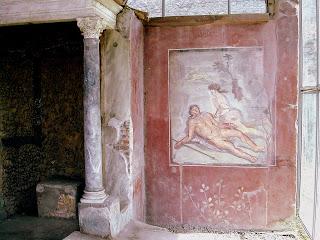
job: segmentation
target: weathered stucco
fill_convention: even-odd
[[[101,45],[101,91],[102,137],[104,172],[104,183],[107,193],[114,198],[120,199],[120,212],[118,214],[118,220],[122,226],[131,218],[144,219],[144,190],[143,186],[144,178],[144,163],[143,148],[144,144],[143,123],[143,36],[142,25],[131,10],[126,10],[118,16],[119,22],[117,28],[118,31],[112,30],[105,31],[100,41]]]
[[[111,30],[105,32],[101,42],[101,62],[102,80],[101,84],[102,100],[102,114],[103,148],[104,170],[104,183],[108,194],[119,197],[123,204],[128,205],[131,198],[130,190],[132,185],[130,173],[131,163],[131,156],[124,154],[124,150],[120,148],[116,150],[116,146],[120,140],[121,136],[121,127],[126,121],[131,122],[130,102],[130,89],[131,85],[129,76],[130,72],[129,65],[129,50],[128,41],[121,37],[120,33]]]
[[[131,78],[131,97],[132,105],[131,103],[133,136],[133,151],[132,156],[133,160],[132,165],[133,187],[133,214],[134,218],[144,222],[145,219],[145,177],[144,138],[145,138],[144,131],[144,91],[143,74],[144,68],[143,61],[144,57],[143,53],[144,49],[144,28],[140,20],[131,12],[130,31],[130,56]]]

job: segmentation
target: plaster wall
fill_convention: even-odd
[[[130,57],[132,92],[131,98],[132,104],[131,103],[133,134],[133,161],[132,165],[133,183],[134,190],[133,195],[133,202],[134,218],[143,222],[145,218],[145,178],[144,169],[145,165],[144,158],[144,93],[143,72],[144,68],[143,65],[144,29],[142,24],[133,13],[131,13],[130,30]]]
[[[119,32],[110,30],[105,32],[101,40],[101,76],[102,80],[101,85],[101,103],[103,146],[104,176],[104,181],[107,193],[120,199],[121,207],[128,206],[132,197],[131,168],[131,156],[129,147],[129,143],[131,124],[130,98],[131,94],[130,87],[131,87],[129,65],[129,46],[128,41],[121,36]],[[123,132],[125,123],[127,123],[126,133]],[[121,141],[122,137],[127,137],[126,142]]]
[[[295,1],[283,0],[279,2],[277,14],[266,23],[236,24],[217,24],[213,23],[204,25],[171,27],[162,26],[156,27],[145,27],[144,55],[145,113],[146,128],[145,133],[146,182],[147,210],[146,217],[148,223],[159,226],[174,227],[183,227],[190,230],[199,227],[207,227],[215,229],[285,229],[287,223],[295,218],[296,170],[296,121],[297,115],[298,21]],[[168,84],[168,49],[206,48],[223,48],[225,47],[262,47],[264,52],[263,62],[264,68],[263,76],[266,81],[270,79],[275,81],[275,96],[274,100],[275,112],[275,166],[256,167],[222,166],[200,166],[170,165],[170,130]]]
[[[118,17],[117,31],[113,30],[109,30],[105,32],[101,39],[101,94],[102,98],[101,107],[102,114],[103,146],[104,176],[104,181],[107,193],[120,199],[120,207],[122,211],[128,208],[132,217],[143,221],[144,217],[144,155],[143,151],[144,143],[143,110],[144,112],[143,99],[143,26],[131,10],[124,10]]]

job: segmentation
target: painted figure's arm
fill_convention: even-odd
[[[212,124],[218,127],[219,125],[219,123],[214,117],[211,113],[208,113],[208,116]]]
[[[229,129],[233,129],[235,128],[233,124],[231,123],[221,123],[214,119],[214,116],[210,113],[209,112],[209,117],[211,121],[212,124],[220,128]]]
[[[220,126],[220,128],[229,129],[235,129],[235,128],[234,124],[230,123],[221,123]]]
[[[174,148],[177,149],[178,149],[185,144],[189,142],[193,139],[194,135],[194,125],[193,123],[189,121],[188,124],[188,135],[183,138],[174,145]]]

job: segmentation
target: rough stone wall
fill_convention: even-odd
[[[46,176],[56,175],[69,177],[84,178],[83,123],[83,95],[82,86],[83,80],[82,66],[83,62],[82,58],[81,41],[77,56],[63,56],[51,57],[43,60],[43,65],[41,69],[43,109],[42,122],[43,144],[43,152],[45,153],[46,169]]]
[[[3,198],[3,206],[7,214],[9,215],[21,210],[23,208],[28,209],[27,213],[36,212],[35,200],[35,189],[30,191],[39,179],[39,167],[38,163],[42,159],[40,151],[40,147],[30,141],[25,144],[16,146],[15,143],[18,144],[19,139],[13,139],[17,136],[33,136],[33,115],[32,70],[32,63],[29,59],[7,56],[9,57],[1,57],[0,64],[1,73],[0,78],[1,85],[0,89],[1,113],[1,152],[0,159],[2,174],[1,194]],[[29,198],[28,202],[22,201]]]
[[[120,134],[118,142],[114,144],[114,149],[121,152],[128,158],[130,157],[130,147],[129,143],[130,139],[130,122],[128,121],[126,121],[122,123],[119,128]]]
[[[0,112],[0,136],[1,140],[0,153],[0,216],[4,209],[7,216],[16,213],[37,214],[36,200],[36,184],[40,181],[54,175],[60,175],[79,178],[83,176],[84,168],[83,154],[82,85],[82,38],[75,23],[64,23],[0,28],[0,101],[1,105]]]

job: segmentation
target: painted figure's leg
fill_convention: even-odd
[[[217,147],[222,150],[225,150],[234,155],[243,159],[245,159],[251,162],[256,162],[257,158],[246,153],[240,149],[235,147],[232,143],[227,141],[222,140],[218,140],[212,141],[214,140],[209,140],[208,142],[213,145]]]
[[[264,150],[264,148],[257,145],[246,135],[241,132],[241,131],[233,129],[225,129],[221,131],[221,132],[224,137],[236,137],[240,139],[243,143],[245,143],[252,148],[253,151],[258,152],[263,152]]]
[[[267,134],[263,132],[254,128],[248,127],[243,124],[239,122],[230,122],[236,126],[236,128],[245,134],[248,134],[253,135],[257,137],[265,139],[266,135]]]

